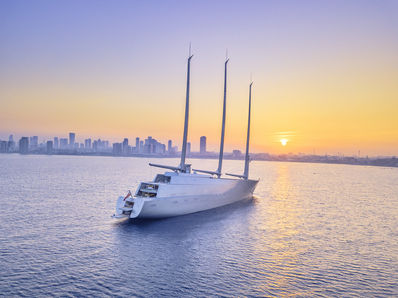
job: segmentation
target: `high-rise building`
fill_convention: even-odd
[[[129,156],[127,155],[131,155],[132,151],[132,147],[129,145],[124,145],[123,148],[123,154]]]
[[[122,155],[122,143],[113,143],[113,155]]]
[[[187,155],[190,155],[191,153],[191,143],[189,142],[187,142]]]
[[[69,147],[73,149],[75,146],[75,133],[69,133]]]
[[[169,140],[168,143],[168,152],[171,152],[172,148],[172,140]]]
[[[140,152],[139,151],[140,144],[139,146],[140,143],[140,140],[138,136],[136,139],[136,152]]]
[[[139,153],[143,153],[144,149],[144,142],[142,141],[140,141],[139,146]]]
[[[91,139],[85,139],[85,149],[89,150],[90,148],[91,150]]]
[[[68,145],[68,139],[66,138],[61,138],[60,141],[60,148],[63,149],[67,149]]]
[[[53,152],[53,141],[47,141],[47,154],[52,154]]]
[[[124,138],[123,144],[123,148],[128,146],[128,139],[126,138]]]
[[[54,149],[58,149],[59,147],[59,142],[58,137],[54,137],[54,144],[53,142]]]
[[[6,141],[1,141],[0,144],[0,151],[5,152],[9,151],[8,150],[8,142]]]
[[[150,136],[149,135],[147,139],[145,139],[145,145],[153,144],[152,143],[152,137]]]
[[[200,139],[200,154],[206,154],[206,137],[204,136],[203,135]]]
[[[15,145],[15,143],[13,139],[13,135],[11,135],[9,136],[8,147],[10,149],[14,149]]]
[[[20,154],[28,154],[29,150],[29,141],[28,137],[22,137],[19,142],[19,150]]]
[[[32,136],[34,137],[30,137],[30,142],[29,142],[31,147],[33,148],[37,148],[38,146],[38,136]]]

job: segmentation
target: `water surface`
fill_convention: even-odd
[[[148,162],[163,164],[178,165],[178,159],[162,159],[32,155],[0,154],[0,295],[28,297],[92,296],[135,297],[243,297],[284,297],[389,297],[398,295],[398,203],[398,169],[341,165],[265,162],[251,162],[250,177],[260,179],[254,198],[209,211],[161,220],[116,220],[110,217],[114,212],[117,197],[134,191],[141,180],[152,180],[161,169],[149,167]],[[224,171],[241,174],[243,170],[243,161],[224,161]],[[192,164],[211,171],[217,168],[217,160],[189,160]]]

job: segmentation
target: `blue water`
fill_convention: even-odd
[[[0,154],[0,295],[10,297],[80,297],[84,296],[141,297],[264,297],[389,297],[398,295],[398,169],[341,165],[265,162],[251,162],[250,177],[261,179],[254,198],[224,207],[190,215],[151,221],[117,220],[112,218],[117,197],[135,189],[141,180],[151,180],[160,169],[149,167],[148,162],[178,165],[178,159],[158,159],[66,156],[45,156]],[[243,161],[225,161],[225,172],[243,173]],[[214,160],[189,160],[204,169],[213,170],[218,166]]]

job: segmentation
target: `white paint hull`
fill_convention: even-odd
[[[128,200],[135,203],[130,214],[122,214],[124,203],[124,197],[119,197],[116,209],[117,213],[115,217],[144,218],[164,218],[194,213],[219,207],[252,197],[259,180],[252,180],[211,178],[205,179],[196,179],[195,184],[191,178],[181,182],[193,182],[191,183],[163,185],[159,186],[159,194],[164,193],[174,194],[171,196],[162,196],[151,198],[136,197]]]

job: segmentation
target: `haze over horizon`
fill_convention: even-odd
[[[221,129],[224,65],[228,48],[227,120],[225,144],[227,152],[236,149],[244,151],[246,138],[248,94],[251,73],[253,75],[251,151],[276,154],[292,152],[354,155],[361,151],[361,156],[398,155],[398,1],[205,1],[195,2],[173,1],[120,1],[116,2],[98,1],[0,1],[0,140],[7,140],[11,133],[17,141],[20,137],[38,135],[40,140],[68,136],[70,131],[76,133],[76,140],[83,143],[85,138],[101,138],[113,142],[150,136],[165,144],[170,138],[181,149],[184,117],[188,47],[192,43],[189,140],[196,151],[200,136],[206,136],[208,151],[218,151]]]

